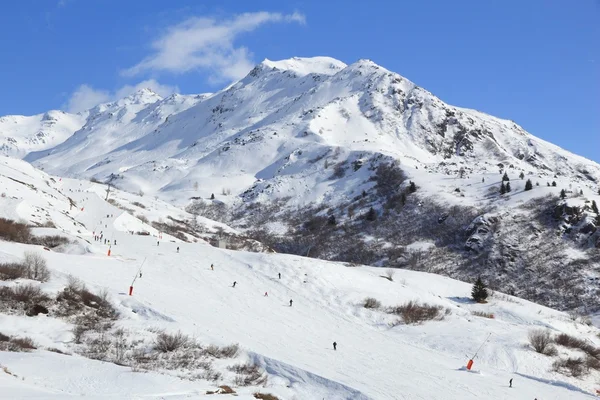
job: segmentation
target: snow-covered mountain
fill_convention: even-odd
[[[27,154],[33,151],[40,151],[52,148],[68,139],[72,134],[83,127],[87,117],[87,112],[76,114],[71,114],[56,110],[41,114],[28,117],[24,116],[12,115],[0,117],[0,154],[18,157],[23,157]]]
[[[199,95],[174,95],[164,99],[149,90],[88,110],[84,125],[60,145],[28,154],[25,159],[43,170],[62,176],[98,179],[134,193],[141,191],[180,206],[188,206],[191,199],[200,199],[187,210],[224,222],[279,251],[347,262],[433,271],[466,280],[482,275],[495,288],[562,309],[599,307],[597,281],[600,276],[600,221],[591,201],[599,202],[600,165],[533,136],[514,123],[468,109],[451,106],[405,78],[365,59],[349,65],[331,58],[317,57],[261,62],[245,78],[216,93]],[[501,193],[505,175],[511,185]]]

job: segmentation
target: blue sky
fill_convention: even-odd
[[[183,93],[198,93],[218,90],[245,73],[255,63],[265,58],[275,60],[299,56],[327,55],[349,63],[364,57],[406,77],[451,104],[475,109],[513,120],[535,135],[596,161],[600,160],[600,0],[507,0],[337,1],[235,1],[152,0],[136,1],[97,0],[19,0],[4,3],[0,19],[0,89],[0,114],[32,114],[58,108],[74,111],[128,94],[138,88],[149,86],[163,95],[175,90]]]

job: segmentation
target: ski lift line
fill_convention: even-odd
[[[479,352],[482,348],[487,342],[491,336],[493,334],[491,333],[490,332],[485,340],[480,346],[477,350],[473,357],[472,356],[471,360],[474,360]]]
[[[133,286],[136,280],[139,275],[146,260],[146,256],[140,266],[140,267],[136,273],[132,282],[131,286]]]

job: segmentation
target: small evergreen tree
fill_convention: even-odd
[[[595,200],[592,200],[592,202],[591,207],[593,212],[597,214],[599,214],[599,210],[597,204]]]
[[[556,181],[553,181],[552,183],[552,187],[556,187],[557,186]]]
[[[417,188],[415,183],[412,181],[410,181],[409,188],[410,193],[412,193],[416,192]]]
[[[480,277],[478,277],[474,285],[473,286],[471,295],[472,295],[473,300],[474,300],[479,303],[485,303],[488,296],[487,286],[486,288],[486,286]]]
[[[532,182],[529,178],[526,182],[525,187],[525,189],[523,190],[527,191],[532,190],[533,186]]]
[[[551,186],[549,182],[547,182],[547,186],[550,187]]]
[[[563,189],[561,189],[560,196],[561,199],[565,199],[567,196],[566,191]]]
[[[328,224],[331,225],[336,225],[337,223],[336,219],[334,215],[330,215],[328,219]]]
[[[500,194],[502,195],[506,193],[506,186],[504,182],[502,182],[501,185],[500,190]]]
[[[507,181],[505,182],[509,181],[509,178],[506,172],[505,172],[502,178],[502,181]]]
[[[509,192],[511,192],[511,187],[510,182],[507,182],[506,185],[506,190],[507,194]]]
[[[213,195],[212,193],[210,199],[212,200],[216,199],[215,198],[214,192]]]
[[[373,207],[371,207],[367,213],[365,217],[366,220],[371,221],[375,221],[377,217],[376,213]]]
[[[523,172],[521,172],[519,176],[521,178],[519,179],[524,179],[524,175],[525,176]]]
[[[362,194],[361,194],[363,198],[367,196],[367,192],[364,190],[362,190]]]
[[[486,182],[485,181],[485,179],[483,176],[482,178],[482,183]]]

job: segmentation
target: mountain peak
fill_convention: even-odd
[[[163,99],[162,97],[149,88],[144,88],[135,92],[128,96],[124,99],[127,103],[136,104],[150,104]]]
[[[259,65],[267,69],[274,69],[294,72],[297,76],[303,76],[311,74],[333,75],[347,66],[344,62],[330,57],[319,56],[315,57],[295,57],[288,59],[277,61],[272,61],[268,59],[263,60]]]

